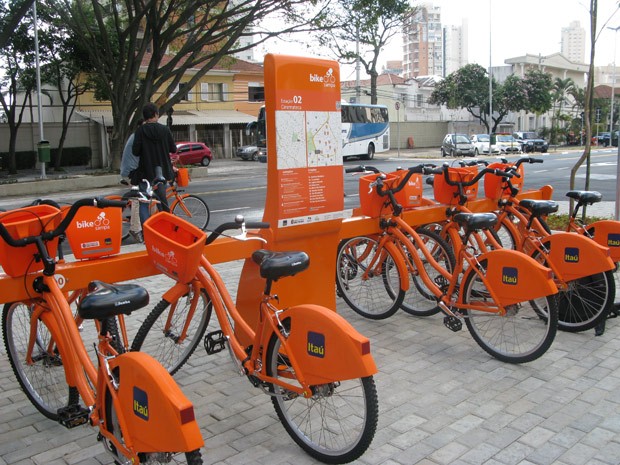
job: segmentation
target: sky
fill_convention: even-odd
[[[589,8],[591,0],[520,0],[516,1],[498,0],[435,0],[430,2],[441,7],[442,24],[460,26],[463,20],[467,18],[469,34],[468,58],[470,63],[478,63],[486,68],[489,64],[490,54],[492,66],[505,66],[504,60],[527,54],[540,55],[548,55],[561,51],[561,29],[568,26],[573,21],[579,20],[586,33],[586,53],[585,61],[589,63],[590,35]],[[616,33],[606,27],[620,27],[620,10],[618,6],[620,0],[598,0],[598,13],[597,30],[599,34],[596,44],[595,66],[614,64],[614,51],[620,53],[620,47],[615,47],[615,40],[620,41],[620,31]],[[257,60],[261,53],[281,53],[308,56],[317,54],[308,52],[306,47],[295,43],[275,41],[257,51]],[[380,57],[380,69],[389,60],[402,60],[402,42],[399,34],[385,48]],[[341,67],[341,76],[343,80],[354,79],[354,67]],[[417,1],[411,4],[417,5],[423,2]],[[362,71],[362,79],[367,78]]]

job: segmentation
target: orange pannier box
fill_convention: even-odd
[[[66,235],[72,251],[76,259],[93,259],[120,253],[122,238],[122,209],[114,207],[102,208],[90,206],[84,206],[79,209],[66,230]],[[62,211],[68,211],[68,207]]]

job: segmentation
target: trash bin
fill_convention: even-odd
[[[42,140],[37,144],[38,152],[38,158],[40,162],[50,163],[51,159],[49,141]]]

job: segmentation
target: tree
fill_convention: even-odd
[[[489,117],[490,106],[489,99],[489,83],[487,71],[481,66],[477,64],[468,64],[448,76],[436,86],[429,100],[430,104],[442,104],[452,109],[464,108],[491,132],[495,132],[498,126],[510,111],[516,112],[522,110],[538,113],[542,113],[551,109],[551,100],[550,96],[551,82],[551,76],[536,70],[528,71],[523,79],[515,75],[509,76],[504,83],[498,83],[493,79],[492,83],[493,115]]]
[[[556,77],[553,84],[553,92],[552,96],[553,102],[557,107],[557,111],[554,116],[555,124],[552,124],[553,129],[551,143],[557,143],[557,135],[558,129],[557,124],[562,118],[562,108],[568,95],[570,96],[571,90],[575,88],[575,82],[569,77],[564,79]]]
[[[34,0],[17,0],[9,1],[8,4],[3,0],[0,4],[0,49],[1,49],[7,46],[11,40],[11,37],[21,21],[28,13],[34,2]]]
[[[345,64],[359,63],[370,77],[370,90],[371,104],[377,104],[377,80],[379,73],[377,69],[377,65],[380,54],[394,36],[401,33],[405,19],[415,14],[417,9],[410,7],[408,0],[339,0],[340,12],[333,16],[334,20],[319,37],[320,44],[330,49],[336,59]]]
[[[41,12],[41,20],[46,23],[47,27],[40,35],[41,51],[47,62],[42,66],[42,74],[41,78],[43,82],[53,85],[57,92],[62,106],[62,128],[54,162],[54,170],[60,170],[64,145],[71,120],[76,108],[78,97],[93,88],[93,83],[87,79],[83,79],[82,75],[92,70],[88,58],[88,54],[80,42],[75,40],[55,13],[55,9],[44,8]]]
[[[234,2],[195,0],[109,0],[105,3],[98,0],[48,0],[74,36],[88,51],[93,77],[99,86],[98,92],[112,103],[113,127],[110,139],[112,158],[112,168],[118,169],[123,146],[128,134],[133,130],[143,104],[152,100],[155,94],[161,95],[156,102],[163,114],[182,99],[183,93],[174,92],[182,81],[189,88],[194,87],[207,72],[234,52],[247,49],[281,33],[312,31],[325,18],[329,0],[238,0]],[[279,14],[278,30],[264,30],[258,26],[267,18]],[[249,29],[252,24],[261,35],[255,44],[240,46],[240,39],[255,32]]]
[[[33,21],[22,21],[12,32],[4,47],[0,48],[0,67],[2,71],[0,78],[0,101],[9,129],[9,149],[8,172],[14,175],[17,171],[17,165],[15,153],[17,133],[22,121],[24,112],[27,106],[27,102],[36,84],[34,69],[34,41],[29,29]]]

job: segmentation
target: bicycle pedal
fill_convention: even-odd
[[[204,341],[204,346],[207,354],[211,355],[219,352],[225,349],[226,338],[221,330],[217,330],[209,333],[205,336]]]
[[[449,316],[444,316],[443,322],[445,326],[449,329],[454,332],[460,331],[462,328],[462,321],[456,317],[448,315]]]
[[[59,423],[69,429],[82,425],[88,422],[88,419],[90,414],[89,410],[77,404],[73,404],[61,408],[57,410],[58,418]]]

